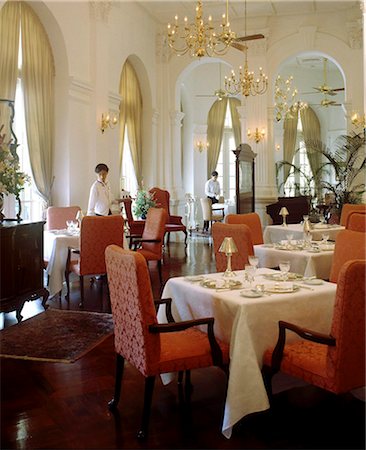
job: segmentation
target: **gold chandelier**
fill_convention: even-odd
[[[246,97],[264,94],[268,87],[268,77],[264,73],[261,67],[259,69],[259,75],[256,79],[253,72],[248,70],[248,60],[247,53],[248,49],[247,45],[244,45],[245,60],[244,65],[244,69],[241,65],[239,68],[239,77],[236,76],[234,70],[231,71],[231,77],[225,77],[225,88],[228,93],[233,95],[237,94],[241,94]],[[247,5],[245,0],[245,35],[244,40],[247,36]]]
[[[222,22],[220,26],[220,31],[217,33],[212,25],[212,18],[210,15],[206,24],[203,19],[202,0],[197,1],[195,21],[189,24],[186,16],[183,25],[178,25],[178,17],[176,14],[174,24],[167,24],[168,32],[167,34],[168,44],[178,56],[182,56],[189,52],[191,56],[200,58],[204,56],[224,55],[233,41],[236,37],[235,32],[231,31],[230,26],[228,12],[228,0],[226,3],[226,14],[222,14]]]
[[[275,115],[276,121],[281,121],[282,119],[291,118],[295,115],[297,115],[298,111],[303,109],[307,107],[307,103],[301,101],[297,101],[296,98],[298,93],[297,89],[292,87],[293,79],[292,75],[285,80],[279,75],[276,79],[275,86],[275,109],[276,113]]]

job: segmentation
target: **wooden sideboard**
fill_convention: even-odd
[[[29,222],[25,221],[21,222],[4,220],[0,226],[0,250],[1,254],[0,271],[1,276],[0,291],[0,312],[8,312],[16,310],[16,316],[19,323],[22,320],[21,311],[25,302],[42,297],[42,305],[46,310],[46,303],[49,293],[44,287],[43,278],[43,230],[44,222]]]

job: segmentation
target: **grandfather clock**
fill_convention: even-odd
[[[254,212],[255,210],[255,159],[256,155],[248,144],[240,144],[233,152],[236,157],[235,165],[236,175],[236,213],[239,214]]]

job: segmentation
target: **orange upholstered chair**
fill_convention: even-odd
[[[216,263],[216,268],[217,272],[224,272],[227,267],[227,256],[219,251],[220,245],[225,237],[232,237],[238,249],[238,253],[234,253],[231,258],[232,270],[242,270],[248,262],[248,255],[254,255],[251,232],[248,226],[243,224],[225,224],[216,222],[212,226],[212,233]]]
[[[123,248],[123,231],[124,221],[121,215],[113,215],[111,216],[88,216],[84,217],[81,223],[80,238],[80,249],[73,249],[69,248],[65,272],[65,276],[67,288],[66,298],[69,299],[70,289],[70,282],[69,278],[71,271],[79,276],[80,284],[81,299],[80,306],[83,306],[84,294],[83,277],[86,275],[102,275],[106,274],[106,270],[104,253],[107,246],[113,243]],[[74,260],[75,254],[78,254],[78,259]]]
[[[346,225],[346,229],[352,230],[353,231],[366,232],[366,210],[365,212],[361,212],[353,211],[348,215]]]
[[[60,229],[67,229],[66,220],[76,220],[77,212],[81,209],[79,206],[75,206],[61,207],[52,206],[47,208],[46,215],[46,225],[45,229],[49,230]]]
[[[146,261],[141,254],[112,245],[107,248],[105,254],[112,312],[114,323],[115,348],[117,359],[114,397],[109,404],[109,408],[113,410],[117,407],[120,397],[123,369],[125,359],[145,377],[145,391],[142,424],[138,437],[143,438],[147,436],[149,418],[155,378],[158,374],[173,372],[186,372],[188,381],[191,369],[208,367],[214,365],[225,367],[228,363],[228,345],[222,343],[215,339],[213,332],[214,318],[204,318],[175,323],[171,313],[170,305],[171,299],[156,301],[154,305],[149,274]],[[156,316],[156,306],[163,303],[167,305],[167,320],[172,323],[158,324]],[[208,333],[203,332],[194,327],[200,325],[207,325]]]
[[[145,220],[135,220],[132,213],[132,200],[131,198],[127,198],[125,199],[121,199],[121,203],[123,203],[127,220],[129,230],[130,238],[130,246],[132,243],[131,239],[134,237],[140,237],[142,236],[145,224]]]
[[[232,224],[244,224],[249,227],[251,232],[253,245],[264,244],[262,227],[259,215],[256,213],[247,213],[245,214],[228,214],[225,218],[225,223]]]
[[[365,260],[352,260],[344,264],[340,272],[337,290],[330,335],[321,334],[283,321],[279,321],[279,336],[278,341],[274,349],[270,349],[265,352],[263,362],[263,374],[269,394],[271,394],[271,377],[278,371],[300,378],[307,382],[337,394],[344,393],[365,385]],[[303,339],[286,344],[286,330],[291,330]]]
[[[345,226],[346,226],[348,215],[352,212],[356,212],[354,211],[361,212],[366,212],[366,204],[344,204],[342,208],[342,210],[340,220],[340,225]]]
[[[153,198],[156,203],[156,207],[165,209],[167,213],[167,219],[165,227],[165,232],[168,233],[167,241],[169,242],[170,234],[172,232],[177,232],[182,231],[185,235],[185,244],[187,244],[187,235],[186,226],[182,222],[182,217],[180,216],[170,214],[170,193],[157,187],[153,187],[149,191]]]
[[[344,263],[350,260],[357,259],[366,259],[366,234],[361,232],[349,230],[343,230],[336,235],[335,248],[332,261],[332,264],[329,281],[337,283],[340,270]]]
[[[152,207],[148,211],[145,225],[142,236],[141,238],[133,238],[131,241],[135,250],[139,253],[144,256],[147,261],[157,261],[160,282],[162,285],[162,278],[161,263],[163,255],[163,247],[165,230],[165,226],[167,218],[167,214],[165,209]]]

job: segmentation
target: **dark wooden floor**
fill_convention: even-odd
[[[140,421],[144,380],[134,368],[128,364],[125,373],[118,416],[113,416],[105,407],[112,396],[114,380],[114,361],[113,338],[111,337],[73,364],[43,363],[5,359],[1,361],[1,449],[61,449],[184,448],[311,449],[365,449],[365,403],[348,394],[338,397],[309,385],[304,385],[286,390],[276,394],[272,410],[248,416],[235,426],[232,438],[228,441],[220,432],[225,394],[225,376],[219,369],[213,368],[194,371],[192,377],[194,389],[190,408],[178,403],[177,388],[174,383],[164,387],[158,380],[155,387],[148,440],[143,443],[137,441],[136,434]],[[189,242],[186,252],[182,243],[172,243],[165,249],[164,279],[178,275],[206,273],[214,270],[214,261],[208,239],[202,238]],[[110,311],[104,288],[100,297],[102,279],[93,284],[85,283],[86,292],[85,309],[95,311]],[[51,308],[78,309],[79,297],[78,282],[73,283],[70,305],[64,300],[53,299],[49,303]],[[23,312],[25,318],[43,310],[39,301],[27,304]],[[159,294],[157,271],[152,266],[151,270],[155,296]],[[14,313],[3,315],[3,327],[15,323]]]

